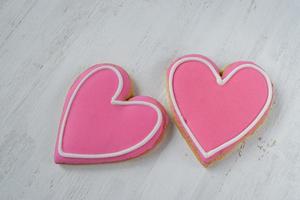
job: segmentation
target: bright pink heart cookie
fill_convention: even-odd
[[[213,162],[221,158],[248,135],[252,133],[263,120],[268,112],[271,105],[272,97],[272,85],[270,80],[264,71],[255,64],[251,62],[239,61],[230,65],[221,73],[213,62],[201,55],[187,55],[175,61],[170,67],[168,71],[168,87],[172,111],[174,112],[176,122],[182,134],[192,149],[194,153],[204,166],[207,166]]]
[[[168,120],[165,110],[157,101],[152,98],[143,96],[138,96],[131,98],[132,90],[131,83],[128,74],[120,67],[110,64],[99,64],[90,68],[81,74],[76,80],[68,92],[65,102],[61,119],[55,151],[55,162],[69,164],[87,164],[112,162],[130,159],[138,156],[153,148],[157,143],[161,137],[167,125]]]

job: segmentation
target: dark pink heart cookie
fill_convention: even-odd
[[[55,152],[55,163],[75,164],[96,163],[102,163],[126,160],[140,155],[153,148],[157,143],[161,137],[167,125],[167,115],[163,108],[157,101],[150,97],[138,96],[128,99],[132,92],[131,82],[127,73],[120,67],[110,64],[98,64],[88,69],[80,75],[70,89],[67,95],[62,114],[56,147]]]

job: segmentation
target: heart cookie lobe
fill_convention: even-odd
[[[201,55],[194,54],[182,57],[174,62],[168,69],[168,89],[170,100],[171,108],[174,114],[176,123],[184,137],[196,156],[204,166],[208,166],[213,162],[220,159],[231,150],[248,135],[250,135],[263,121],[268,113],[272,100],[272,85],[270,79],[264,71],[254,63],[242,61],[236,62],[230,65],[221,73],[215,64],[207,58]]]
[[[88,69],[77,78],[69,90],[66,97],[60,122],[55,151],[55,162],[59,164],[89,164],[115,162],[130,159],[141,155],[153,148],[161,138],[166,128],[168,121],[167,115],[162,105],[153,98],[145,96],[138,96],[132,97],[133,88],[128,74],[121,67],[111,64],[97,64]]]

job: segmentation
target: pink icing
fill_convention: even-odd
[[[72,102],[71,107],[68,113],[63,132],[62,143],[62,150],[66,153],[73,153],[82,155],[91,154],[107,154],[124,150],[135,145],[144,139],[152,131],[158,120],[158,114],[153,108],[143,105],[112,105],[111,101],[118,87],[119,81],[115,72],[109,69],[104,69],[94,73],[82,84],[75,97]],[[59,138],[57,141],[55,155],[55,163],[79,164],[88,163],[98,163],[119,161],[135,157],[154,147],[158,140],[161,136],[167,124],[167,116],[162,106],[155,100],[150,97],[136,96],[128,101],[149,102],[158,108],[162,115],[162,120],[156,133],[146,144],[123,155],[100,158],[78,158],[66,157],[60,154],[58,150],[59,146]],[[102,64],[91,67],[79,76],[68,92],[63,111],[59,132],[61,133],[63,117],[66,113],[67,106],[70,101],[71,97],[79,83],[83,79],[93,70],[102,66],[112,66],[120,72],[123,80],[123,86],[121,91],[116,100],[126,101],[130,94],[131,87],[129,78],[126,72],[119,67],[109,64]]]
[[[269,96],[267,80],[261,72],[253,68],[247,67],[241,69],[237,72],[223,85],[218,84],[215,76],[210,68],[205,63],[193,60],[189,60],[179,65],[173,75],[173,92],[176,103],[185,122],[196,139],[203,149],[208,152],[231,140],[241,133],[244,129],[250,125],[262,110],[266,103]],[[224,79],[236,68],[245,64],[254,65],[254,63],[241,61],[232,64],[226,68],[221,78]],[[199,150],[200,158],[205,162],[209,162],[215,157],[234,145],[232,144],[228,147],[224,148],[213,155],[208,157],[203,156]],[[180,58],[183,59],[197,57],[205,60],[211,64],[215,70],[219,71],[215,64],[204,56],[198,55],[190,55]],[[175,113],[176,117],[180,122],[178,115],[180,113]],[[170,77],[170,71],[174,64],[169,68],[169,79]]]

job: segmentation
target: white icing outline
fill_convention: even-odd
[[[206,159],[214,155],[220,151],[228,147],[238,141],[246,135],[260,120],[264,115],[268,109],[271,103],[272,97],[272,83],[267,75],[262,69],[255,65],[250,63],[244,64],[239,65],[233,70],[223,79],[211,63],[207,60],[203,58],[193,56],[189,57],[185,57],[180,59],[173,64],[170,71],[169,76],[169,82],[168,80],[169,87],[170,97],[176,113],[179,118],[181,123],[191,139],[196,146],[196,147]],[[173,79],[176,69],[182,64],[189,61],[197,61],[202,63],[206,65],[212,72],[215,75],[217,83],[222,86],[236,73],[240,70],[244,68],[252,68],[256,70],[262,74],[266,80],[268,88],[268,97],[264,106],[261,111],[257,116],[250,124],[248,127],[247,127],[240,133],[235,137],[219,146],[207,152],[204,150],[188,126],[185,122],[183,117],[180,111],[175,98],[173,88]]]
[[[64,113],[63,119],[59,134],[58,147],[58,152],[60,156],[70,158],[85,158],[89,159],[110,158],[120,156],[131,152],[141,147],[151,140],[157,132],[161,126],[162,122],[162,113],[160,109],[155,105],[149,102],[141,101],[122,101],[117,99],[123,88],[123,78],[120,72],[112,65],[105,64],[95,68],[82,78],[77,86],[73,92],[71,97],[69,101],[65,112]],[[157,121],[154,127],[151,131],[143,140],[136,144],[126,149],[121,150],[116,152],[101,154],[90,154],[70,153],[64,152],[62,148],[62,143],[65,126],[73,101],[77,93],[86,80],[94,74],[99,71],[105,69],[112,70],[116,74],[118,78],[119,82],[117,89],[113,97],[112,96],[111,103],[114,105],[138,105],[147,106],[155,110],[157,114]]]

